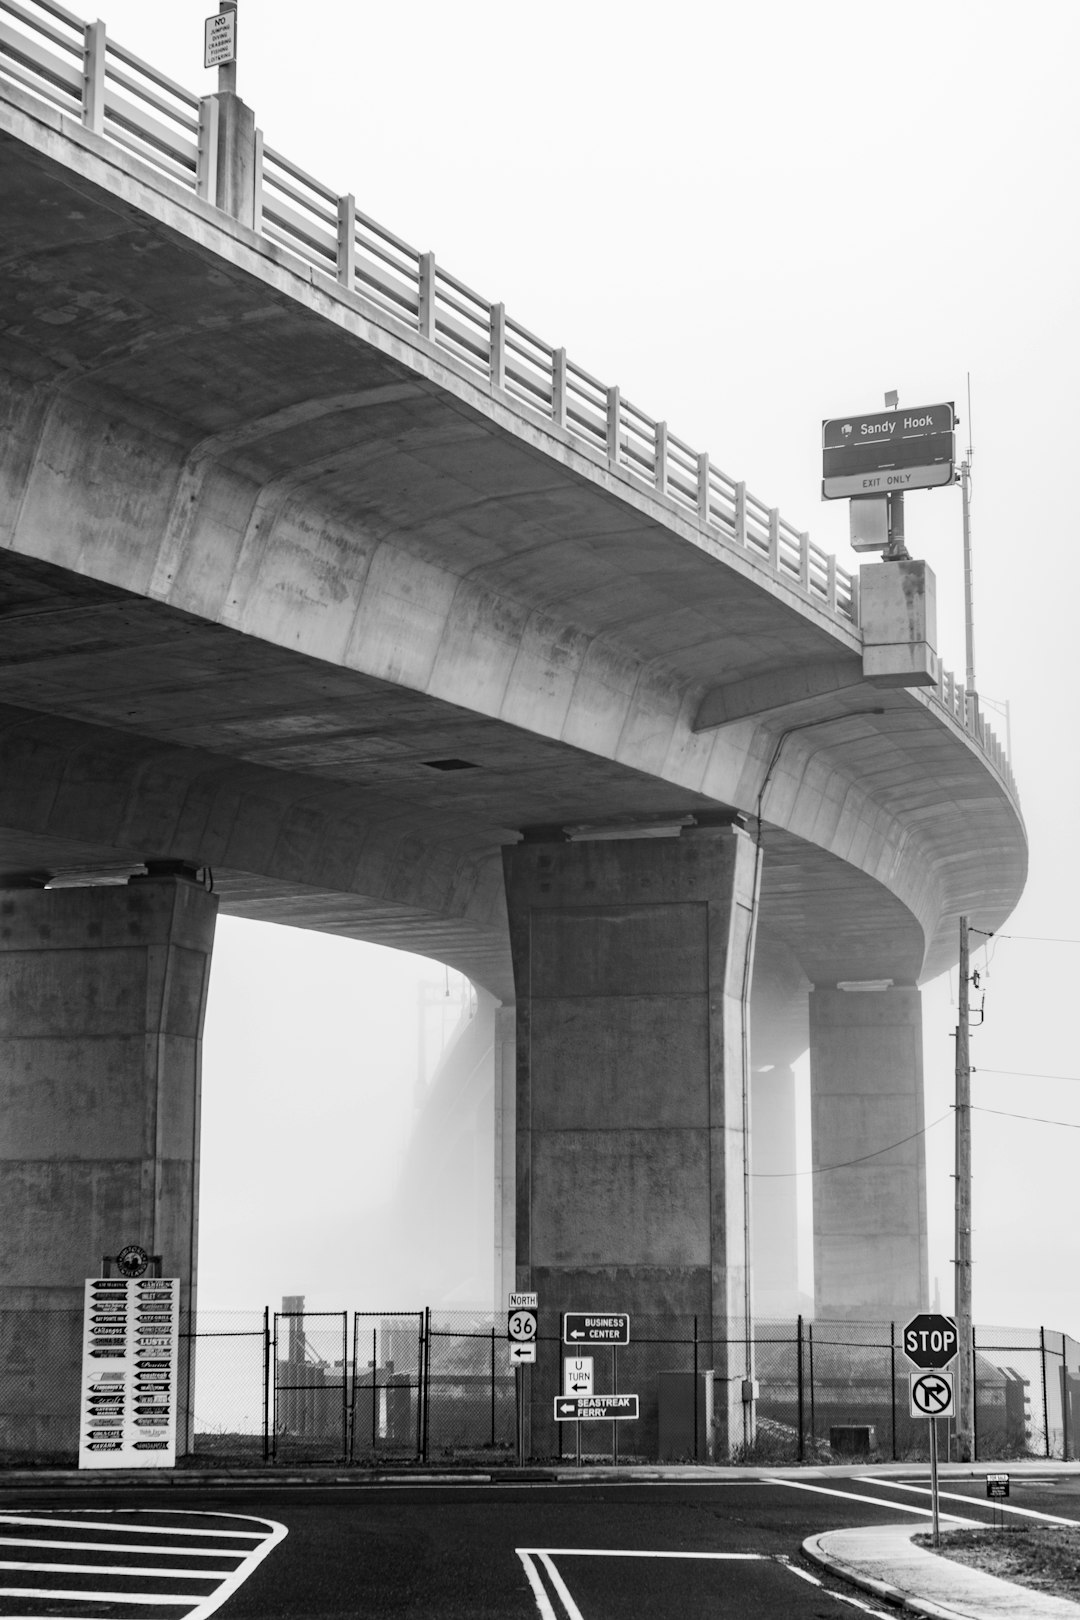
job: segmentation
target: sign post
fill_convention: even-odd
[[[507,1337],[509,1342],[510,1362],[515,1371],[516,1445],[518,1467],[524,1462],[525,1406],[525,1382],[524,1365],[535,1363],[538,1314],[538,1294],[532,1291],[512,1292],[508,1295]]]
[[[930,1448],[933,1546],[940,1545],[939,1520],[937,1417],[953,1415],[954,1407],[953,1374],[941,1371],[958,1356],[959,1338],[955,1321],[938,1313],[919,1313],[903,1329],[902,1343],[905,1354],[921,1371],[909,1375],[909,1409],[912,1417],[927,1416],[930,1428]]]

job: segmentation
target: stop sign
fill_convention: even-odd
[[[904,1352],[915,1365],[924,1369],[938,1369],[946,1367],[958,1354],[958,1334],[954,1319],[936,1313],[921,1313],[912,1318],[903,1330],[902,1345]]]

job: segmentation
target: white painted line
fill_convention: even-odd
[[[97,1521],[73,1519],[59,1519],[0,1513],[0,1525],[9,1523],[24,1526],[87,1529],[147,1535],[162,1534],[192,1537],[239,1539],[261,1541],[263,1532],[232,1530],[195,1529],[159,1524],[148,1526],[135,1525],[127,1521]],[[207,1517],[189,1510],[166,1510],[162,1512],[189,1512],[190,1516]],[[224,1514],[215,1514],[214,1517],[231,1517]],[[251,1515],[242,1515],[246,1520],[251,1521]],[[268,1524],[272,1521],[255,1521]],[[136,1510],[142,1512],[148,1512],[153,1510]]]
[[[1012,1505],[1000,1499],[973,1498],[962,1493],[939,1490],[939,1497],[974,1504],[984,1505],[998,1511],[1015,1514],[1062,1526],[1078,1527],[1079,1521]],[[874,1479],[873,1483],[893,1489],[910,1491],[926,1495],[932,1494],[930,1487],[883,1479]]]
[[[134,1525],[127,1521],[100,1522],[96,1520],[58,1519],[32,1515],[0,1514],[0,1550],[4,1544],[2,1526],[9,1523],[23,1526],[91,1529],[123,1535],[133,1531],[141,1535],[174,1536],[242,1540],[258,1544],[248,1548],[210,1548],[209,1556],[240,1560],[232,1571],[205,1570],[151,1570],[130,1565],[115,1569],[91,1565],[88,1572],[221,1581],[211,1594],[182,1596],[160,1593],[124,1593],[0,1587],[0,1596],[38,1598],[82,1602],[105,1602],[170,1606],[186,1611],[185,1620],[205,1620],[226,1602],[261,1562],[288,1533],[285,1525],[251,1516],[172,1509],[161,1511],[165,1516],[212,1517],[219,1520],[235,1519],[264,1526],[260,1531],[187,1528],[159,1522],[151,1525]],[[70,1544],[73,1549],[92,1547],[110,1552],[130,1551],[141,1556],[172,1551],[182,1557],[207,1556],[206,1551],[190,1547],[137,1546],[118,1539],[102,1544],[79,1542]],[[63,1565],[20,1566],[1,1566],[63,1570]],[[67,1544],[46,1541],[43,1545],[57,1547]],[[153,1516],[155,1510],[135,1510]]]
[[[173,1570],[140,1565],[122,1566],[95,1564],[86,1565],[70,1563],[24,1562],[9,1560],[0,1560],[0,1570],[15,1570],[25,1572],[42,1572],[55,1571],[67,1573],[95,1573],[101,1575],[114,1575],[207,1581],[229,1578],[234,1572],[230,1570]]]
[[[917,1507],[912,1504],[888,1501],[883,1499],[782,1478],[769,1478],[761,1480],[762,1484],[775,1485],[837,1497],[850,1501],[870,1503],[879,1508],[891,1508],[925,1517],[932,1517],[932,1509]],[[941,1514],[941,1518],[962,1526],[976,1526],[985,1522],[965,1518],[952,1514]]]
[[[846,1594],[831,1590],[828,1595],[833,1598],[875,1616],[880,1620],[888,1620],[887,1612],[873,1607],[862,1601]],[[774,1555],[775,1560],[791,1573],[820,1588],[824,1588],[824,1583],[820,1578],[796,1565],[787,1555]]]
[[[542,1552],[539,1556],[546,1570],[554,1588],[564,1607],[568,1620],[585,1620],[571,1596],[564,1582],[552,1563],[551,1556],[546,1552]]]
[[[192,1617],[201,1611],[191,1609],[192,1597],[146,1593],[136,1594],[84,1589],[30,1588],[26,1587],[10,1588],[0,1587],[0,1597],[24,1597],[57,1601],[76,1601],[100,1603],[104,1602],[132,1604],[169,1605],[190,1610]]]
[[[235,1570],[162,1568],[140,1563],[136,1564],[108,1565],[101,1563],[83,1564],[55,1561],[31,1562],[0,1559],[0,1570],[39,1571],[55,1570],[82,1573],[94,1573],[139,1576],[159,1576],[164,1578],[203,1581],[228,1579]],[[189,1549],[181,1549],[185,1554]],[[111,1548],[114,1553],[118,1550]]]
[[[767,1561],[772,1555],[760,1553],[728,1552],[659,1551],[611,1549],[576,1548],[517,1549],[539,1557],[600,1557],[623,1558],[736,1560],[750,1560]]]
[[[558,1620],[553,1608],[533,1563],[529,1552],[522,1549],[517,1549],[518,1555],[522,1562],[534,1596],[542,1620]]]
[[[148,1556],[155,1554],[173,1554],[187,1558],[196,1557],[223,1559],[231,1558],[242,1559],[249,1555],[245,1549],[176,1547],[165,1545],[142,1545],[126,1548],[115,1542],[62,1541],[45,1538],[13,1537],[4,1535],[0,1529],[0,1551],[13,1547],[35,1547],[62,1550],[89,1550],[115,1552],[119,1550],[130,1550],[133,1555]]]

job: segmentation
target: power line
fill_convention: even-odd
[[[1080,939],[1044,936],[1023,936],[972,929],[971,933],[984,933],[988,939],[1046,943],[1080,945]]]
[[[949,1117],[947,1112],[928,1125],[906,1137],[883,1148],[851,1160],[828,1166],[819,1167],[806,1171],[780,1172],[752,1172],[753,1179],[788,1179],[810,1175],[818,1175],[859,1164],[888,1152],[922,1136]]]
[[[996,1110],[973,1104],[972,1108],[978,1111],[1013,1119],[1046,1124],[1066,1128],[1080,1129],[1080,1123],[1063,1121]]]
[[[977,1073],[1008,1076],[1022,1078],[1036,1078],[1053,1081],[1074,1082],[1080,1083],[1080,1076],[1074,1076],[1023,1071],[1011,1071],[973,1066],[971,1072]]]

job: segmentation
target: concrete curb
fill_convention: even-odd
[[[835,1578],[842,1580],[877,1598],[911,1613],[935,1620],[955,1620],[964,1612],[953,1608],[943,1608],[927,1600],[921,1599],[887,1582],[877,1580],[853,1569],[824,1549],[820,1544],[825,1533],[807,1538],[801,1546],[805,1556]],[[916,1533],[920,1527],[913,1527],[912,1534]]]

